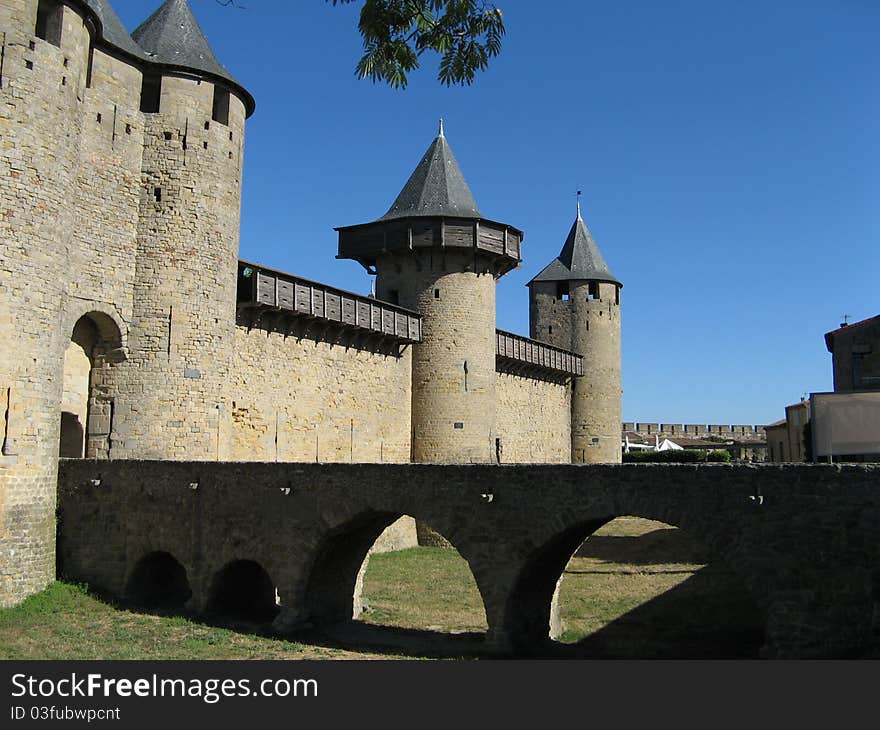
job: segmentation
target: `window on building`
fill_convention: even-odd
[[[35,28],[35,36],[44,40],[56,46],[61,47],[61,42],[63,19],[63,4],[58,0],[39,0]]]
[[[226,89],[215,85],[214,89],[212,119],[215,121],[224,125],[228,125],[229,121],[230,92]]]
[[[142,84],[140,106],[140,111],[146,113],[159,113],[160,107],[162,80],[161,75],[157,74],[144,74]]]
[[[568,282],[562,281],[556,283],[556,295],[557,299],[562,300],[569,300],[569,286]]]
[[[589,282],[588,289],[588,299],[600,299],[599,292],[599,286],[598,282]]]

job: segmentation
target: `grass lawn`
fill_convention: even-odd
[[[621,517],[602,528],[585,543],[566,568],[559,598],[567,643],[580,643],[593,656],[734,656],[754,650],[760,626],[740,587],[723,568],[704,566],[704,558],[680,531],[657,522]],[[0,609],[0,659],[339,659],[394,658],[413,652],[346,650],[342,644],[299,637],[299,642],[261,634],[253,628],[212,626],[183,616],[165,616],[107,603],[79,586],[57,583],[12,609]],[[361,618],[365,629],[377,625],[444,633],[483,632],[487,628],[483,606],[473,578],[464,560],[453,550],[426,547],[372,555],[363,583],[367,609]]]

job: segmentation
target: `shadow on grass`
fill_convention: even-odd
[[[558,658],[668,659],[756,659],[764,642],[764,617],[738,578],[730,572],[709,565],[675,587],[643,603],[589,635],[579,638],[570,634],[562,638],[575,639],[575,643],[548,646],[548,654]]]
[[[642,604],[586,637],[565,636],[576,643],[565,644],[549,640],[515,657],[500,655],[489,650],[484,632],[448,633],[423,629],[412,629],[353,621],[327,626],[304,628],[290,634],[281,634],[274,630],[270,621],[255,621],[240,617],[200,614],[167,607],[147,607],[94,590],[88,590],[92,596],[116,609],[165,618],[178,618],[201,625],[274,640],[292,642],[313,647],[427,659],[529,658],[546,659],[742,659],[757,658],[764,641],[763,618],[744,589],[732,583],[730,574],[708,566],[674,588]]]

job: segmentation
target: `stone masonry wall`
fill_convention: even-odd
[[[228,458],[232,403],[227,390],[235,316],[235,297],[239,228],[242,154],[245,117],[244,104],[232,94],[228,126],[212,119],[214,85],[197,79],[163,76],[159,112],[144,114],[144,149],[140,181],[137,250],[128,359],[116,375],[116,382],[105,384],[114,402],[109,425],[114,458],[149,457],[168,459],[194,458],[213,459]]]
[[[502,373],[496,373],[497,418],[496,429],[501,444],[501,463],[567,463],[571,462],[570,415],[570,389],[566,383],[551,382]]]
[[[59,553],[68,576],[122,596],[139,560],[156,551],[169,552],[185,569],[196,611],[206,607],[214,576],[233,560],[255,560],[269,573],[281,599],[280,630],[308,622],[319,625],[352,617],[358,575],[374,539],[398,515],[407,514],[427,523],[449,538],[470,566],[484,603],[488,625],[487,647],[520,654],[541,649],[548,641],[551,605],[557,582],[576,547],[599,527],[618,515],[634,515],[676,526],[707,551],[707,557],[737,574],[765,620],[764,658],[874,657],[880,645],[880,588],[877,575],[880,498],[877,488],[880,465],[440,465],[288,464],[96,461],[68,460],[61,463]]]
[[[229,376],[229,387],[232,428],[230,459],[245,461],[357,462],[408,462],[410,458],[411,361],[412,349],[407,347],[397,356],[320,341],[287,337],[277,332],[237,327],[234,334],[234,357]]]
[[[428,250],[408,251],[406,256],[384,256],[378,261],[377,296],[392,301],[396,298],[402,306],[418,311],[422,315],[423,342],[413,346],[412,384],[413,394],[412,428],[413,434],[413,460],[419,462],[495,462],[495,279],[472,252]]]
[[[3,59],[0,80],[0,287],[0,326],[4,335],[0,351],[0,587],[0,605],[11,605],[54,579],[55,537],[55,497],[64,352],[70,337],[60,326],[70,273],[71,233],[78,222],[74,201],[90,32],[75,9],[66,5],[59,6],[53,42],[34,37],[38,0],[4,0],[0,5],[0,41]]]

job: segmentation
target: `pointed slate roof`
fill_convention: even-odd
[[[87,5],[93,10],[100,20],[102,28],[102,38],[109,44],[141,59],[146,57],[145,52],[131,37],[110,4],[108,0],[86,0]]]
[[[432,143],[389,210],[379,221],[414,216],[442,216],[472,218],[483,218],[470,189],[451,149],[446,140],[441,119],[438,135]]]
[[[577,216],[559,256],[555,259],[529,283],[540,281],[559,281],[582,280],[602,281],[622,285],[612,274],[593,239],[581,215],[580,205],[578,202]]]
[[[202,71],[220,77],[240,86],[225,67],[218,61],[186,0],[167,0],[132,33],[133,40],[156,61],[169,65]]]

